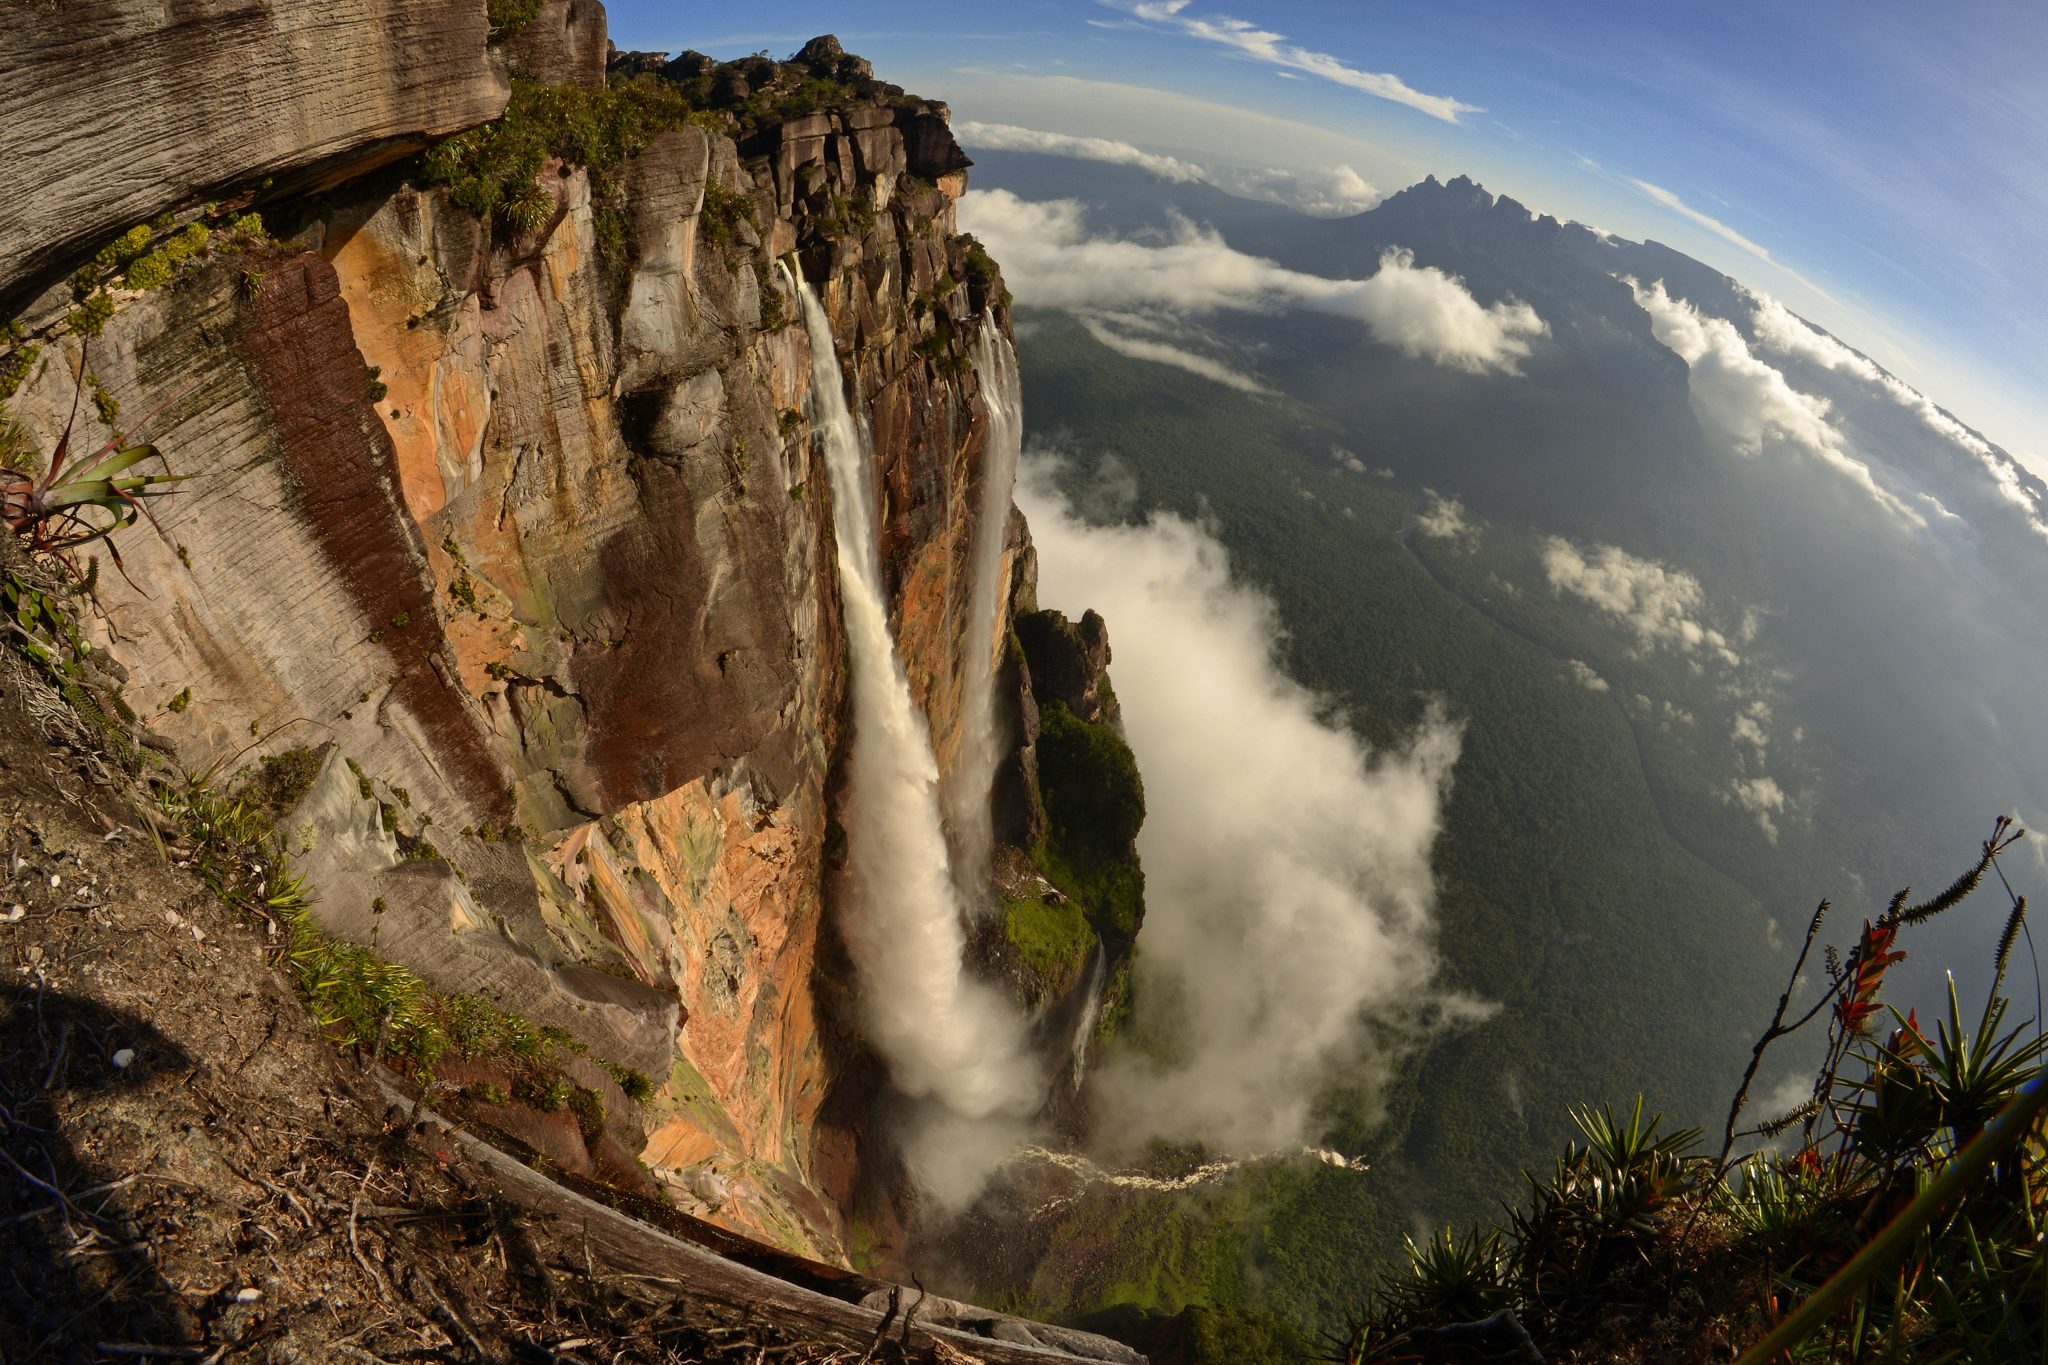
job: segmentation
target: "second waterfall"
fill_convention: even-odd
[[[826,311],[808,282],[792,277],[802,308],[811,356],[810,418],[823,443],[832,493],[838,571],[848,643],[853,728],[844,816],[853,902],[842,924],[861,983],[867,1027],[898,1088],[966,1119],[1030,1113],[1037,1101],[1038,1077],[1020,1020],[1005,998],[967,973],[962,908],[941,820],[939,773],[926,720],[915,704],[890,628],[878,546],[875,466],[867,431],[848,406]]]

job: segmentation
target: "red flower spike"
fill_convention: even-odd
[[[1927,1054],[1928,1046],[1917,1025],[1917,1009],[1911,1009],[1902,1026],[1893,1030],[1886,1046],[1886,1051],[1899,1058],[1910,1061],[1916,1056]]]
[[[1834,1008],[1837,1019],[1847,1031],[1861,1034],[1879,1007],[1875,1000],[1885,971],[1894,963],[1904,958],[1906,954],[1891,947],[1897,932],[1897,924],[1889,922],[1875,928],[1867,918],[1852,960],[1850,985]]]

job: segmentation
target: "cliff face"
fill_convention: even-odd
[[[107,235],[179,204],[255,188],[264,181],[309,184],[340,179],[500,113],[508,96],[504,71],[486,50],[487,15],[475,0],[335,0],[326,4],[246,2],[168,5],[150,0],[92,0],[88,3],[26,6],[0,29],[0,89],[9,93],[9,155],[0,166],[0,194],[10,206],[8,231],[0,236],[0,308],[10,305],[96,250]]]
[[[868,413],[885,501],[884,554],[902,655],[945,762],[958,740],[966,649],[967,567],[987,421],[968,353],[977,328],[1006,325],[999,278],[953,227],[965,165],[939,107],[873,83],[858,60],[814,44],[804,65],[649,77],[733,112],[676,119],[594,169],[548,156],[514,214],[473,212],[415,162],[361,171],[504,108],[506,52],[588,91],[603,13],[587,0],[551,0],[528,33],[487,52],[481,4],[271,4],[242,18],[248,33],[95,0],[0,40],[0,76],[58,100],[116,41],[191,48],[197,71],[148,83],[147,103],[71,142],[49,131],[38,175],[83,176],[86,157],[153,168],[112,190],[54,193],[10,240],[0,276],[19,295],[157,214],[209,195],[259,208],[278,234],[217,206],[162,281],[106,255],[99,275],[25,305],[10,411],[48,451],[72,414],[79,379],[119,408],[81,405],[72,446],[84,450],[160,406],[147,431],[188,482],[120,543],[125,571],[98,578],[100,644],[127,669],[126,697],[189,773],[222,774],[290,748],[316,751],[319,776],[284,828],[326,926],[452,990],[477,992],[568,1032],[614,1069],[581,1066],[609,1115],[604,1141],[559,1134],[549,1154],[569,1169],[600,1169],[619,1143],[690,1206],[759,1236],[836,1260],[844,1254],[815,1144],[819,1112],[854,1043],[840,1024],[825,920],[830,790],[844,686],[825,474],[804,418],[809,346],[774,263],[793,258],[820,292]],[[251,84],[206,73],[279,44],[262,111],[222,105]],[[829,88],[823,107],[795,116],[774,102],[802,81]],[[294,83],[309,42],[347,76]],[[144,233],[153,251],[188,230],[190,207]],[[163,109],[146,146],[114,123]],[[644,1104],[620,1088],[631,1070],[655,1081]]]

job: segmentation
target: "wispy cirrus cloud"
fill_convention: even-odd
[[[1325,217],[1361,213],[1375,206],[1382,197],[1376,188],[1347,163],[1311,170],[1280,167],[1210,166],[1169,155],[1147,151],[1125,140],[1055,132],[1010,124],[969,121],[954,125],[955,136],[969,149],[1034,153],[1133,167],[1173,183],[1202,183],[1235,195],[1283,204],[1309,215]]]
[[[1775,258],[1767,248],[1718,219],[1690,205],[1674,192],[1664,187],[1637,178],[1624,176],[1623,180],[1646,198],[1674,212],[1796,280],[1819,296],[1834,304],[1839,302],[1821,286]]]
[[[953,125],[954,135],[966,147],[981,149],[1030,152],[1134,167],[1176,183],[1209,182],[1209,174],[1202,166],[1171,156],[1147,152],[1126,141],[1053,132],[1007,124],[968,121]]]
[[[1414,109],[1443,121],[1457,123],[1462,115],[1483,112],[1483,108],[1450,97],[1419,92],[1394,74],[1367,71],[1350,65],[1331,54],[1314,51],[1289,42],[1286,35],[1261,28],[1249,21],[1227,16],[1202,17],[1186,13],[1191,0],[1101,0],[1105,5],[1124,11],[1142,24],[1178,33],[1229,49],[1247,58],[1320,79]]]

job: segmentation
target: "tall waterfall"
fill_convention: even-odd
[[[1002,567],[1022,438],[1021,385],[1015,351],[991,314],[985,313],[972,359],[988,411],[988,429],[983,455],[981,495],[970,555],[970,591],[967,629],[961,743],[944,791],[947,819],[957,857],[956,871],[964,894],[975,904],[990,883],[993,842],[990,800],[1006,740],[994,694],[995,669],[1003,647],[996,637],[1003,606]]]
[[[912,1097],[928,1097],[962,1119],[1025,1113],[1035,1105],[1038,1081],[1021,1022],[1004,999],[965,971],[962,911],[941,822],[938,773],[927,722],[915,704],[890,630],[878,546],[874,466],[867,431],[849,410],[826,313],[808,282],[793,278],[809,338],[812,372],[808,403],[812,425],[822,436],[832,494],[838,569],[850,660],[853,728],[844,816],[853,900],[842,925],[861,983],[869,1033],[898,1087]]]

